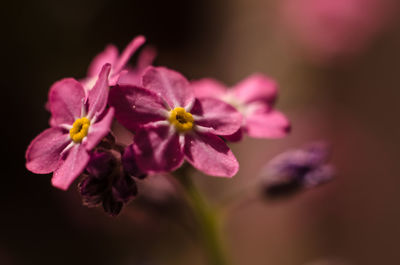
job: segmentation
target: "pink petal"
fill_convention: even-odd
[[[157,127],[143,129],[137,132],[134,139],[133,147],[137,157],[137,163],[140,169],[144,172],[149,173],[168,172],[177,169],[183,162],[183,156],[182,147],[179,141],[179,135],[169,126],[161,126]]]
[[[52,184],[53,186],[63,190],[67,190],[70,185],[84,170],[89,161],[90,156],[85,149],[81,144],[75,144],[70,150],[66,158],[57,170],[53,173]]]
[[[127,85],[117,85],[110,90],[109,99],[109,104],[115,108],[115,117],[121,124],[130,130],[135,131],[138,126],[151,122],[162,120],[166,120],[166,116],[162,113],[166,111],[163,100],[153,92],[143,88]]]
[[[138,71],[138,69],[127,66],[126,71],[120,75],[120,76],[117,83],[119,85],[126,85],[137,86],[141,86],[142,76],[142,71]]]
[[[185,157],[195,168],[209,175],[224,177],[231,177],[235,175],[239,168],[239,164],[229,147],[217,136],[210,134],[185,134],[185,140],[184,151]]]
[[[91,125],[90,126],[89,132],[85,141],[85,149],[90,150],[97,146],[98,143],[109,133],[111,125],[113,120],[114,114],[114,108],[110,108],[109,110],[102,119],[102,120],[95,123]]]
[[[230,135],[234,133],[241,127],[242,123],[242,114],[237,111],[234,107],[220,100],[212,98],[204,98],[200,99],[197,99],[190,113],[200,117],[195,117],[195,124],[201,126],[211,128],[213,134],[222,135]]]
[[[108,85],[108,77],[110,72],[111,66],[110,64],[105,64],[102,68],[98,78],[93,88],[89,90],[88,95],[88,115],[91,119],[94,115],[101,114],[104,110],[107,104],[109,90]]]
[[[121,55],[113,66],[113,73],[118,73],[122,70],[123,70],[125,66],[130,58],[140,46],[142,46],[146,40],[144,36],[137,36],[130,42],[122,53]]]
[[[243,130],[242,128],[238,130],[233,134],[229,135],[227,135],[223,136],[224,139],[230,142],[238,142],[242,140],[243,136]]]
[[[290,131],[290,123],[286,117],[282,113],[272,110],[268,112],[255,112],[247,116],[245,128],[248,135],[252,137],[259,138],[281,138],[287,135]]]
[[[46,174],[52,172],[57,169],[61,157],[61,153],[71,140],[70,139],[68,133],[59,128],[49,128],[44,131],[35,138],[30,144],[26,152],[26,165],[27,169],[34,173],[39,174]]]
[[[261,74],[254,74],[249,77],[245,79],[233,87],[234,94],[237,99],[244,103],[248,103],[256,101],[261,101],[268,102],[272,103],[275,99],[277,94],[277,85],[275,81]]]
[[[122,74],[118,80],[118,84],[126,84],[130,85],[141,86],[142,84],[142,76],[145,69],[152,64],[157,54],[155,49],[147,46],[142,51],[139,55],[137,66],[134,68],[128,66],[126,69],[127,71],[126,73]]]
[[[191,89],[193,89],[196,98],[210,97],[217,98],[221,99],[224,95],[225,94],[227,89],[226,86],[216,80],[209,78],[203,78],[205,79],[195,80],[197,81],[192,81],[190,85]]]
[[[140,71],[144,70],[144,69],[153,64],[154,61],[157,55],[157,52],[155,48],[151,46],[145,46],[139,55],[136,68]]]
[[[108,63],[114,66],[114,65],[117,60],[118,56],[118,49],[113,45],[108,45],[105,50],[96,56],[92,61],[89,67],[88,72],[88,77],[97,77],[99,74],[103,66]]]
[[[52,125],[67,124],[73,124],[76,118],[80,117],[83,103],[85,99],[85,94],[84,89],[80,83],[74,79],[70,78],[66,78],[61,80],[57,82],[50,88],[49,97],[49,103],[50,111],[52,115]]]
[[[148,89],[153,91],[158,94],[164,99],[166,100],[170,108],[172,109],[176,107],[185,107],[192,103],[194,99],[193,92],[190,88],[187,79],[177,72],[163,67],[149,67],[145,72],[142,79],[144,87]]]

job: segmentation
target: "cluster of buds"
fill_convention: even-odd
[[[145,47],[140,54],[136,67],[132,67],[127,64],[131,56],[144,44],[145,39],[142,35],[133,39],[120,56],[116,47],[110,45],[96,57],[90,65],[87,77],[82,79],[66,78],[55,83],[50,89],[47,108],[51,114],[50,127],[36,137],[29,146],[26,153],[26,168],[34,173],[41,174],[53,173],[52,185],[65,191],[80,175],[82,178],[78,186],[85,205],[92,206],[102,205],[106,212],[114,216],[120,212],[123,206],[139,193],[136,182],[150,174],[163,174],[177,170],[185,161],[198,170],[208,175],[231,178],[238,172],[239,164],[227,143],[231,141],[240,141],[245,134],[255,138],[281,138],[288,134],[290,127],[288,119],[280,112],[274,109],[277,92],[277,85],[272,79],[261,74],[253,74],[230,89],[216,80],[208,78],[189,82],[182,74],[164,67],[152,66],[155,55],[154,49]],[[128,145],[122,145],[113,130],[117,122],[134,135]]]

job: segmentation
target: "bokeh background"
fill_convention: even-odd
[[[399,134],[400,26],[398,0],[209,0],[131,1],[113,0],[65,1],[38,0],[34,1],[3,1],[1,9],[3,103],[2,142],[3,161],[2,165],[0,229],[0,265],[51,264],[66,265],[72,264],[123,265],[206,264],[202,251],[185,226],[191,222],[179,209],[179,203],[162,203],[151,206],[135,201],[116,218],[107,217],[101,210],[83,207],[75,187],[65,192],[50,187],[50,176],[32,174],[25,169],[24,152],[30,141],[48,125],[49,115],[44,107],[48,89],[53,82],[64,77],[84,77],[91,59],[109,43],[115,43],[121,50],[136,34],[144,34],[159,53],[155,65],[164,65],[182,72],[190,79],[210,76],[232,85],[253,72],[262,72],[276,79],[280,85],[279,107],[292,120],[293,130],[289,137],[279,140],[262,140],[246,139],[232,147],[241,164],[240,173],[231,180],[222,180],[200,175],[195,177],[198,184],[216,204],[224,194],[255,180],[262,166],[275,155],[289,148],[297,147],[314,140],[328,140],[333,146],[332,162],[337,167],[337,177],[332,183],[282,201],[253,200],[233,211],[224,231],[228,249],[235,264],[267,265],[272,264],[282,265],[313,264],[332,259],[359,265],[400,264],[400,191]]]

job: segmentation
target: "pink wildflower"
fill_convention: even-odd
[[[118,81],[119,84],[126,84],[140,86],[142,80],[142,76],[144,72],[147,68],[149,66],[151,66],[157,54],[156,50],[153,47],[145,46],[139,55],[137,61],[136,67],[132,67],[128,66],[127,68],[127,72],[121,75]]]
[[[286,117],[280,112],[275,110],[273,107],[277,94],[277,83],[261,74],[254,74],[234,86],[233,88],[229,89],[224,85],[213,79],[202,79],[191,83],[191,87],[198,98],[218,98],[234,106],[243,116],[243,122],[240,130],[229,136],[225,136],[226,140],[234,141],[241,140],[244,131],[250,136],[256,138],[280,138],[286,136],[290,129],[290,124]]]
[[[395,13],[395,1],[391,0],[286,0],[280,1],[281,17],[282,21],[297,42],[301,45],[304,50],[317,60],[328,60],[339,56],[341,57],[355,54],[365,49],[371,41],[388,23]]]
[[[93,88],[89,91],[86,97],[84,87],[79,82],[71,78],[67,78],[57,82],[51,87],[49,95],[49,108],[52,115],[52,127],[39,134],[31,143],[28,148],[26,154],[26,168],[36,174],[46,174],[54,172],[52,180],[53,186],[66,190],[69,186],[82,172],[88,163],[90,156],[88,152],[96,146],[109,131],[113,117],[114,111],[112,108],[105,114],[108,96],[108,78],[111,66],[108,64],[103,67]]]
[[[129,60],[134,53],[144,44],[145,40],[145,36],[137,36],[129,43],[120,56],[118,50],[114,45],[108,45],[105,50],[96,56],[92,61],[90,65],[88,70],[87,77],[81,81],[86,90],[90,89],[93,86],[97,79],[99,72],[105,63],[111,64],[111,69],[109,79],[109,85],[112,86],[116,85],[120,76],[124,74],[126,65]]]
[[[200,100],[195,98],[187,80],[180,73],[161,67],[150,67],[144,72],[142,86],[118,85],[110,91],[110,104],[116,108],[116,117],[119,122],[129,129],[136,132],[132,149],[136,155],[137,163],[141,170],[148,173],[165,172],[177,169],[185,159],[196,168],[209,175],[230,177],[236,174],[239,166],[237,161],[230,149],[218,135],[230,135],[239,129],[241,122],[241,115],[231,106],[219,100],[210,98]]]

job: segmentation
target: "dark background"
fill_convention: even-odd
[[[276,78],[282,86],[279,106],[293,121],[293,134],[285,140],[267,141],[247,139],[233,147],[241,164],[240,174],[231,181],[200,176],[198,181],[211,197],[218,201],[218,190],[226,190],[245,184],[274,155],[290,147],[299,146],[311,140],[328,139],[334,146],[333,161],[339,170],[336,181],[322,188],[282,202],[266,204],[259,201],[235,213],[226,229],[228,245],[237,264],[303,264],[319,259],[339,258],[354,264],[399,264],[400,213],[399,136],[399,113],[400,25],[396,20],[388,31],[380,35],[366,51],[346,62],[323,64],[312,62],[296,52],[295,44],[282,40],[273,21],[276,14],[276,1],[189,1],[181,0],[159,1],[49,1],[40,1],[2,2],[1,9],[3,104],[2,140],[3,160],[0,224],[0,264],[99,264],[205,264],[198,247],[174,220],[165,220],[159,216],[169,215],[172,209],[164,208],[153,215],[135,208],[135,202],[117,218],[110,218],[100,210],[83,207],[75,187],[64,193],[50,186],[50,176],[32,174],[25,169],[24,153],[30,141],[48,126],[49,113],[44,109],[48,88],[57,80],[66,77],[83,78],[91,59],[109,43],[113,43],[121,50],[135,35],[142,34],[158,49],[157,65],[164,65],[180,71],[190,79],[211,76],[231,85],[253,72],[264,72]]]

